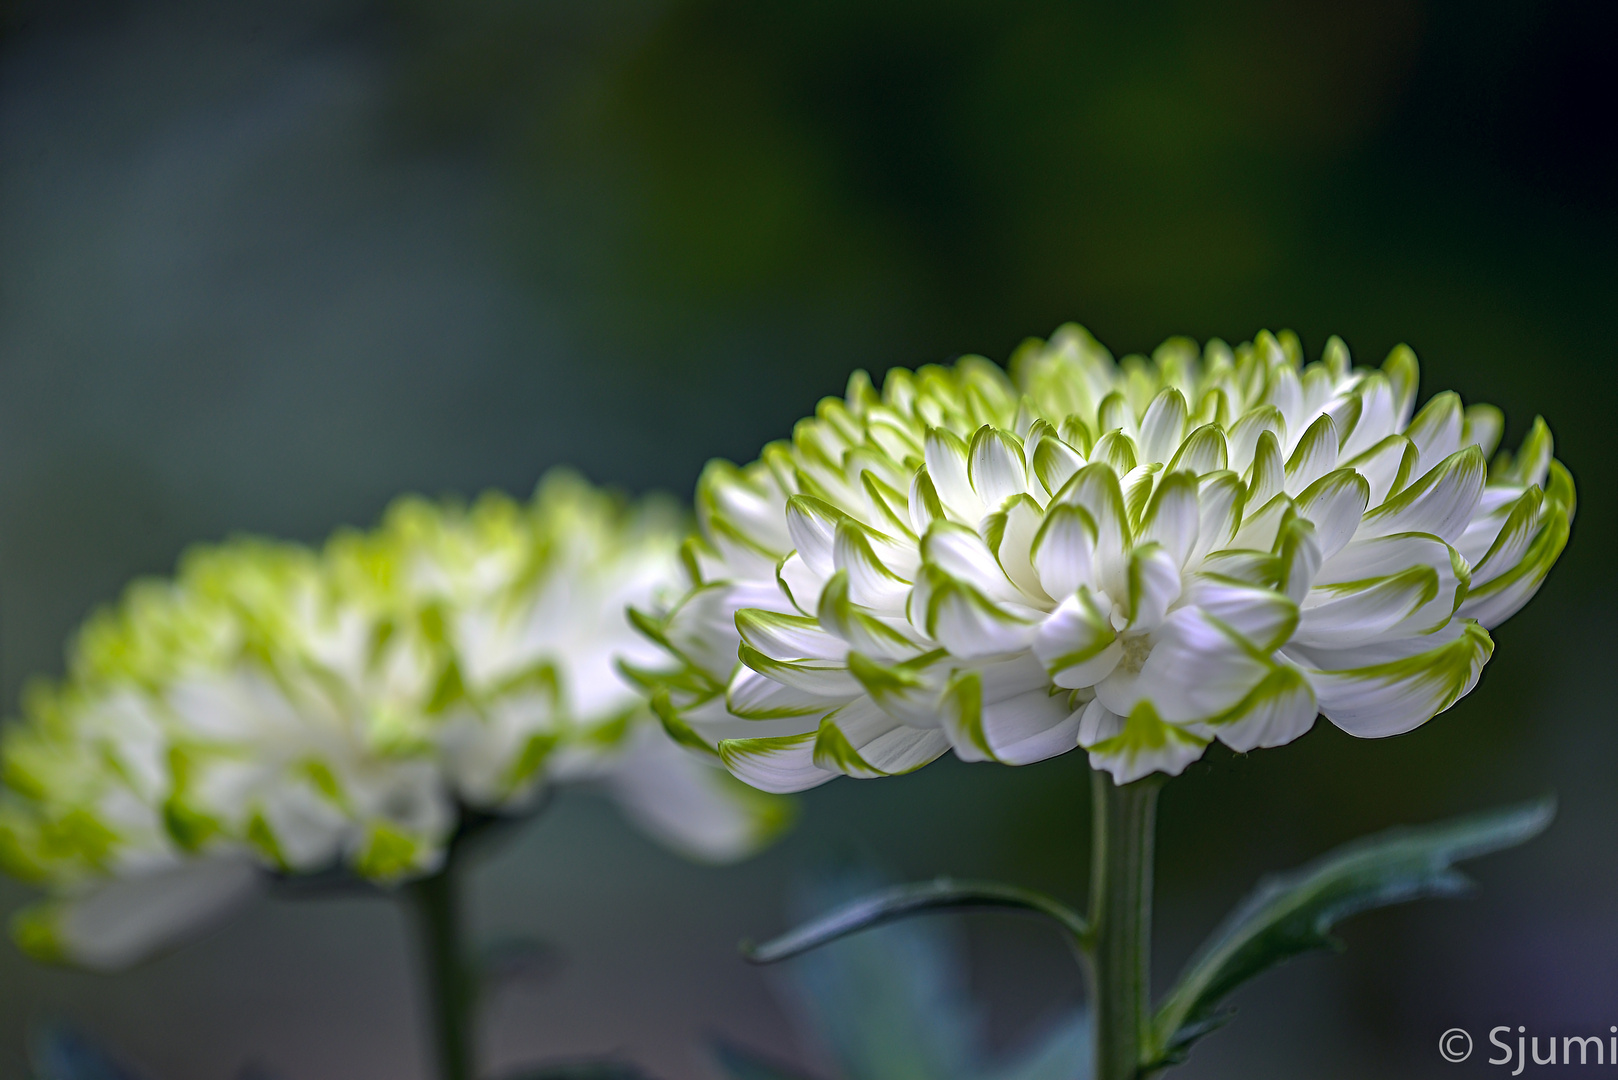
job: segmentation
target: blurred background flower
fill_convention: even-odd
[[[598,779],[651,834],[690,857],[719,863],[754,853],[785,824],[787,805],[761,796],[672,743],[620,667],[651,652],[625,618],[627,605],[657,603],[677,587],[676,550],[686,525],[677,508],[655,500],[631,506],[567,473],[552,472],[528,505],[491,493],[468,509],[408,497],[393,505],[379,530],[342,532],[318,552],[293,544],[244,539],[188,551],[175,578],[137,581],[117,607],[97,612],[71,645],[67,681],[30,686],[26,719],[9,726],[0,749],[0,867],[55,894],[16,917],[15,937],[38,958],[114,971],[196,935],[270,878],[336,872],[387,888],[447,870],[457,840],[483,819],[531,812],[554,783]]]
[[[1481,865],[1478,902],[1390,911],[1349,926],[1346,960],[1302,960],[1242,993],[1243,1024],[1199,1049],[1182,1075],[1429,1076],[1436,1033],[1496,1016],[1570,1030],[1612,1022],[1618,944],[1618,864],[1609,853],[1618,742],[1603,674],[1613,648],[1612,506],[1594,479],[1609,467],[1617,163],[1611,11],[1582,3],[1294,2],[738,4],[700,0],[596,4],[327,0],[209,5],[190,0],[10,0],[0,20],[0,673],[9,714],[28,675],[62,670],[61,641],[136,574],[167,573],[187,545],[244,531],[317,542],[338,526],[372,523],[398,491],[526,493],[546,466],[573,461],[594,481],[687,494],[709,456],[746,460],[860,366],[876,372],[976,352],[1003,361],[1023,338],[1077,318],[1121,355],[1178,335],[1239,341],[1263,326],[1293,326],[1311,357],[1334,331],[1365,361],[1406,339],[1422,357],[1425,384],[1507,407],[1506,447],[1543,413],[1584,483],[1576,537],[1537,601],[1505,625],[1480,688],[1435,723],[1397,740],[1362,744],[1322,723],[1283,754],[1237,757],[1215,747],[1165,794],[1160,815],[1158,952],[1164,978],[1259,872],[1296,864],[1353,835],[1559,789],[1559,823],[1537,844]],[[1017,771],[941,762],[899,783],[831,785],[806,797],[805,827],[759,860],[720,872],[693,868],[639,841],[599,799],[567,795],[477,874],[471,917],[481,937],[540,931],[565,944],[566,962],[547,985],[507,991],[487,1016],[492,1063],[618,1051],[669,1078],[715,1075],[696,1033],[713,1028],[823,1076],[733,943],[775,931],[788,869],[854,832],[903,880],[947,873],[1012,879],[1075,898],[1080,858],[1049,866],[1043,831],[1086,835],[1083,763],[1071,755]],[[0,950],[0,1066],[18,1071],[29,1017],[63,1013],[164,1080],[226,1076],[253,1059],[288,1077],[410,1077],[424,1058],[395,915],[357,898],[258,904],[210,940],[115,981],[41,968]],[[1079,977],[1040,927],[978,919],[967,930],[991,1047],[1019,1045],[1048,1007],[1078,1001]],[[13,911],[33,895],[6,882],[0,900]]]

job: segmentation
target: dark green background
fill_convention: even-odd
[[[1583,500],[1569,551],[1536,602],[1497,633],[1498,653],[1474,695],[1415,734],[1361,743],[1324,724],[1293,746],[1240,759],[1217,749],[1166,791],[1162,814],[1159,962],[1164,979],[1254,878],[1365,831],[1558,790],[1564,809],[1546,838],[1479,866],[1480,899],[1373,914],[1347,927],[1348,955],[1301,960],[1242,994],[1239,1022],[1208,1041],[1179,1076],[1416,1077],[1486,1073],[1488,1027],[1521,1023],[1537,1034],[1588,1034],[1618,1023],[1618,740],[1613,724],[1613,289],[1618,173],[1613,8],[1598,3],[1362,3],[702,2],[13,0],[0,26],[0,675],[8,706],[29,674],[59,670],[63,636],[133,574],[165,571],[186,544],[248,530],[316,540],[340,523],[369,523],[396,492],[526,491],[546,466],[570,461],[601,482],[687,493],[708,456],[749,457],[860,366],[876,371],[975,351],[1002,360],[1020,340],[1076,318],[1122,355],[1176,333],[1243,340],[1262,327],[1297,329],[1312,357],[1334,331],[1367,363],[1405,340],[1423,357],[1423,395],[1444,387],[1506,408],[1509,444],[1544,413]],[[989,873],[1078,895],[1085,849],[1085,768],[1073,755],[1022,770],[941,763],[902,781],[833,784],[810,795],[795,837],[757,862],[722,872],[685,867],[632,834],[590,796],[567,795],[477,880],[480,933],[544,935],[565,957],[548,980],[501,995],[487,1031],[494,1062],[618,1052],[673,1078],[712,1076],[698,1041],[714,1030],[813,1065],[816,1053],[732,950],[735,938],[775,931],[793,878],[853,850],[904,874]],[[43,971],[0,945],[0,1075],[19,1075],[26,1024],[70,1017],[163,1080],[229,1077],[251,1060],[288,1079],[420,1076],[421,1045],[402,922],[385,901],[267,901],[209,940],[119,979]],[[1063,949],[1039,927],[984,917],[971,922],[974,968],[998,1040],[1014,1040],[1080,995]],[[1481,1050],[1463,1067],[1438,1060],[1439,1032],[1469,1027]]]

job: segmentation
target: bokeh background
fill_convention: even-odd
[[[1298,960],[1241,994],[1239,1021],[1197,1048],[1185,1079],[1486,1074],[1486,1028],[1519,1023],[1540,1034],[1601,1032],[1618,1019],[1618,732],[1614,730],[1614,288],[1618,283],[1618,26],[1611,4],[1506,0],[1186,0],[1131,5],[1013,0],[591,0],[10,0],[0,11],[0,694],[9,712],[28,676],[59,672],[64,635],[133,575],[167,571],[185,545],[247,530],[317,541],[338,524],[369,524],[398,492],[527,491],[546,466],[571,461],[597,481],[688,495],[706,458],[747,459],[861,366],[874,372],[977,352],[1002,361],[1021,339],[1079,319],[1121,356],[1175,334],[1243,340],[1262,327],[1296,329],[1312,358],[1334,331],[1367,363],[1406,340],[1423,358],[1423,396],[1443,387],[1506,407],[1510,446],[1537,412],[1549,417],[1583,499],[1569,551],[1536,602],[1496,633],[1498,653],[1475,694],[1413,735],[1360,743],[1323,724],[1294,746],[1241,759],[1217,749],[1168,789],[1162,804],[1157,968],[1164,980],[1253,879],[1372,829],[1558,791],[1560,821],[1532,846],[1477,864],[1478,898],[1379,912],[1346,926],[1347,955]],[[808,795],[797,833],[766,856],[731,870],[695,869],[651,848],[588,794],[568,794],[479,871],[473,904],[479,936],[537,935],[555,944],[557,963],[494,1001],[486,1031],[490,1067],[612,1053],[674,1080],[715,1076],[703,1039],[717,1032],[825,1074],[823,1056],[733,945],[781,929],[793,885],[834,860],[863,858],[900,875],[989,874],[1080,896],[1086,845],[1086,769],[1075,754],[1023,770],[943,762],[903,781],[836,783]],[[289,1080],[424,1077],[423,1028],[401,916],[384,899],[269,899],[206,941],[116,979],[43,970],[0,943],[0,1076],[21,1077],[29,1025],[67,1018],[158,1080],[237,1077],[245,1067]],[[1080,999],[1081,982],[1059,942],[1037,925],[983,915],[968,921],[973,980],[998,1043],[1013,1043]],[[1438,1060],[1440,1031],[1470,1027],[1482,1048],[1464,1067]],[[8,881],[0,910],[27,899]]]

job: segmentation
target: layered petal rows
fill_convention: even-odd
[[[1355,368],[1338,338],[1306,366],[1296,336],[1263,334],[1237,348],[1172,339],[1152,355],[1115,361],[1085,330],[1071,325],[1018,351],[1006,372],[982,358],[889,373],[879,394],[863,373],[746,468],[715,461],[698,484],[699,535],[685,547],[689,591],[673,605],[640,612],[640,626],[673,660],[648,678],[665,725],[682,742],[717,753],[734,774],[766,791],[804,790],[842,774],[867,778],[911,771],[952,749],[959,758],[1025,764],[1081,747],[1121,784],[1154,771],[1178,774],[1216,738],[1239,752],[1287,743],[1310,729],[1318,713],[1359,737],[1404,733],[1446,709],[1473,687],[1493,648],[1488,632],[1531,598],[1564,548],[1574,510],[1574,486],[1538,419],[1515,455],[1495,452],[1504,425],[1500,411],[1440,392],[1416,412],[1417,359],[1402,346],[1378,369]]]
[[[174,579],[137,583],[118,606],[93,617],[74,642],[67,680],[30,689],[23,721],[9,727],[1,747],[0,860],[9,871],[47,887],[54,898],[22,914],[18,938],[35,953],[108,969],[139,959],[250,892],[270,874],[305,874],[337,867],[386,885],[436,870],[465,809],[494,814],[522,811],[552,782],[591,778],[605,784],[632,818],[673,847],[699,858],[726,860],[752,851],[782,822],[782,807],[677,747],[653,720],[642,693],[617,667],[656,655],[625,619],[628,604],[657,604],[676,585],[681,516],[659,502],[629,505],[560,472],[549,476],[528,505],[488,495],[469,509],[406,498],[393,506],[379,530],[339,534],[320,551],[246,539],[191,551]]]

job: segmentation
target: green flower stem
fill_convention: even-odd
[[[1089,968],[1095,1033],[1095,1080],[1136,1080],[1151,1036],[1150,991],[1149,981],[1155,814],[1158,792],[1165,778],[1158,773],[1122,786],[1115,785],[1107,772],[1092,772],[1093,814]]]
[[[456,852],[452,846],[450,856],[441,870],[404,887],[415,919],[433,1017],[440,1080],[471,1080],[474,1076],[475,1015],[477,991],[462,940]]]

